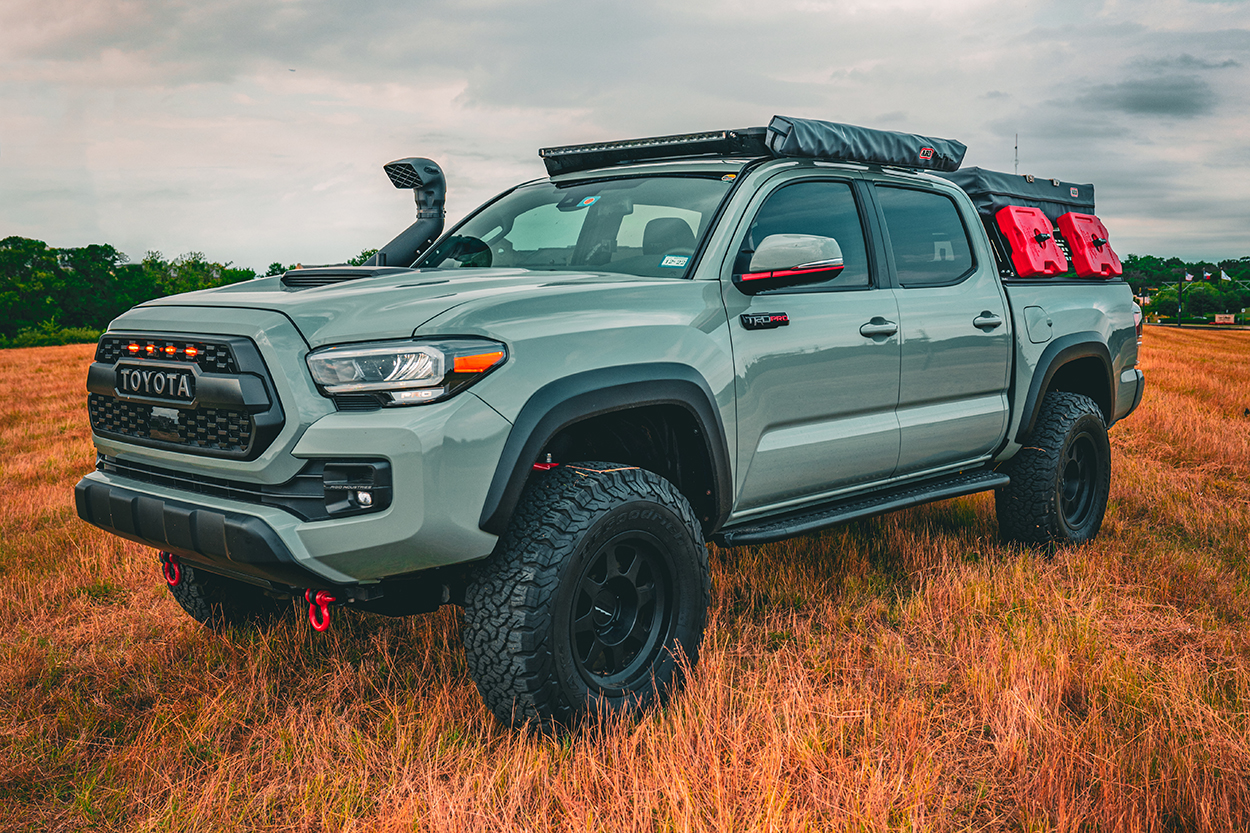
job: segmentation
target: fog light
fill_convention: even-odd
[[[341,461],[325,461],[321,472],[326,514],[330,517],[340,517],[384,511],[390,507],[392,500],[392,477],[389,463],[385,461]]]

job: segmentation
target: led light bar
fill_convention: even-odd
[[[759,156],[769,153],[764,143],[765,129],[759,127],[736,130],[724,130],[545,148],[540,149],[539,154],[544,161],[549,175],[578,171],[624,163],[668,158],[707,155]]]

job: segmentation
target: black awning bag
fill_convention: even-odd
[[[966,146],[958,141],[890,131],[885,131],[825,121],[774,116],[767,129],[766,144],[774,156],[861,162],[935,171],[957,171],[966,151]]]
[[[984,218],[993,219],[999,210],[1006,206],[1019,206],[1039,208],[1054,224],[1059,216],[1071,212],[1094,214],[1094,188],[1092,184],[1081,184],[1005,173],[972,167],[958,171],[938,174],[958,186],[968,194],[978,211]]]

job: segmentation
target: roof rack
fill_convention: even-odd
[[[774,116],[768,127],[761,127],[682,134],[608,142],[544,148],[539,151],[549,175],[553,175],[640,161],[707,156],[786,157],[860,162],[922,170],[954,171],[958,168],[967,147],[956,141],[816,120]]]

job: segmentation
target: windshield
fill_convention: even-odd
[[[734,177],[681,175],[628,178],[556,185],[546,181],[518,188],[476,213],[416,264],[420,268],[511,267],[549,271],[590,270],[648,277],[684,277],[695,249]]]

